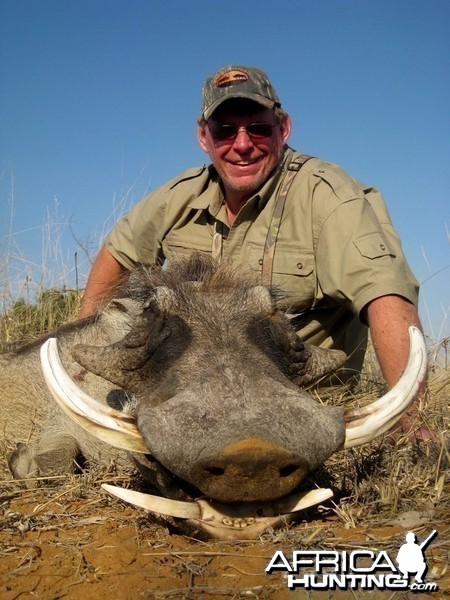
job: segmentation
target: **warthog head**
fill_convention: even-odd
[[[50,389],[63,409],[98,438],[142,456],[138,461],[164,495],[174,498],[208,498],[193,504],[161,500],[109,486],[108,490],[157,512],[199,519],[207,530],[215,529],[210,522],[221,520],[220,536],[224,536],[223,527],[246,528],[259,515],[271,519],[279,514],[321,501],[332,494],[327,489],[304,495],[291,495],[306,475],[339,449],[368,441],[388,429],[411,402],[423,373],[423,355],[406,384],[408,392],[397,390],[368,407],[345,416],[340,408],[323,406],[301,387],[336,369],[345,361],[345,355],[337,351],[326,351],[304,345],[291,327],[287,316],[277,308],[279,293],[248,280],[228,266],[216,268],[211,261],[197,257],[177,263],[166,271],[139,270],[131,275],[123,293],[136,304],[129,317],[129,332],[120,341],[104,347],[76,346],[71,350],[74,357],[84,368],[132,393],[136,399],[132,414],[117,411],[90,398],[66,375],[58,357],[55,341],[50,341],[42,350],[43,371]],[[247,513],[240,505],[237,512],[210,516],[211,501],[222,504],[246,503]],[[115,300],[115,306],[130,314],[127,300]]]

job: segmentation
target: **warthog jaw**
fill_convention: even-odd
[[[217,503],[201,498],[191,502],[185,502],[173,500],[118,487],[103,483],[102,488],[113,495],[136,506],[161,515],[187,519],[199,524],[203,530],[213,537],[223,539],[255,539],[266,529],[270,526],[274,527],[291,514],[328,500],[333,494],[332,490],[320,488],[310,491],[291,495],[273,502],[241,504],[236,506]]]

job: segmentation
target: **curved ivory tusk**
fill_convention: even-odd
[[[369,405],[349,412],[344,415],[346,426],[346,435],[344,449],[367,443],[390,429],[407,409],[416,397],[421,385],[425,378],[427,369],[427,353],[423,335],[418,328],[412,326],[409,328],[410,348],[408,362],[402,375],[396,385],[382,397]]]
[[[329,489],[318,489],[289,496],[278,501],[259,503],[245,503],[237,505],[228,505],[217,503],[204,499],[188,502],[180,502],[106,484],[102,484],[102,488],[123,500],[141,508],[167,516],[191,519],[197,522],[212,536],[222,539],[256,539],[267,527],[276,525],[284,518],[295,512],[302,510],[325,501],[333,496],[333,492]]]
[[[101,484],[103,489],[113,495],[129,503],[152,512],[156,512],[163,515],[191,519],[200,519],[202,515],[200,507],[196,502],[189,502],[173,500],[127,489],[107,484]]]
[[[64,369],[60,358],[56,338],[51,338],[42,345],[40,354],[42,370],[46,384],[53,397],[68,416],[97,438],[116,447],[133,452],[148,453],[149,451],[142,438],[133,416],[116,410],[93,399],[77,386]]]

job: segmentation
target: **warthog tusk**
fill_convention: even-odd
[[[129,503],[144,509],[164,515],[187,519],[201,519],[202,515],[201,509],[197,502],[190,502],[174,500],[114,486],[109,484],[102,484],[102,488],[111,494]]]
[[[203,499],[187,502],[176,501],[110,485],[103,483],[102,488],[117,497],[136,506],[162,515],[193,520],[201,525],[204,530],[214,537],[222,539],[256,539],[268,526],[275,526],[279,521],[293,513],[323,502],[333,496],[333,492],[329,489],[322,488],[289,496],[278,501],[232,505],[227,505]]]
[[[126,413],[118,411],[106,405],[95,400],[85,393],[70,377],[65,370],[59,354],[56,338],[51,338],[42,345],[40,354],[42,370],[47,386],[53,397],[66,414],[94,436],[111,445],[122,449],[140,453],[150,453],[141,436],[134,417]]]
[[[367,443],[390,429],[407,409],[416,397],[427,372],[427,353],[423,335],[418,328],[412,326],[409,328],[410,348],[408,362],[402,375],[396,385],[382,397],[369,405],[349,412],[344,415],[346,427],[345,449]]]

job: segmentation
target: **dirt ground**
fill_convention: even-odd
[[[329,503],[330,509],[308,514],[309,518],[262,535],[259,540],[246,542],[199,541],[169,530],[154,517],[113,498],[100,489],[102,479],[91,474],[67,477],[63,481],[46,483],[35,489],[25,489],[21,483],[5,481],[0,496],[0,600],[37,599],[41,600],[72,599],[95,600],[108,597],[119,600],[170,598],[196,600],[255,598],[275,600],[303,598],[320,599],[370,598],[374,599],[450,597],[450,577],[447,571],[450,533],[448,508],[404,512],[391,521],[381,514],[377,522],[370,518],[371,526],[358,524],[365,515],[337,510]],[[426,551],[428,569],[427,580],[438,583],[439,591],[429,595],[389,591],[365,592],[349,590],[307,592],[303,590],[288,591],[286,575],[282,573],[265,574],[265,568],[276,550],[283,550],[287,557],[292,550],[319,549],[348,550],[356,549],[385,550],[394,558],[409,528],[414,530],[419,539],[424,539],[434,527],[440,534]],[[126,484],[116,477],[114,482],[118,485]]]

